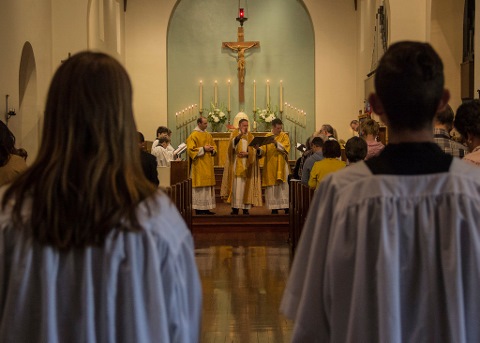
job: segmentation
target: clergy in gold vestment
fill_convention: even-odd
[[[277,214],[279,209],[284,209],[288,214],[289,200],[289,195],[287,179],[290,172],[288,161],[288,155],[290,151],[290,141],[288,135],[284,132],[282,132],[283,124],[281,120],[277,118],[272,121],[272,133],[268,135],[274,135],[275,139],[275,143],[268,144],[261,147],[260,153],[265,157],[262,179],[262,184],[265,188],[265,199],[267,207],[272,210],[272,214]]]
[[[213,157],[216,153],[216,147],[212,135],[206,131],[208,124],[207,119],[200,116],[197,120],[197,126],[187,139],[187,149],[188,155],[191,160],[192,196],[192,206],[195,210],[196,214],[215,214],[209,210],[215,208],[215,199],[214,188],[215,184],[214,167],[214,161]]]
[[[224,170],[221,189],[221,195],[232,207],[232,215],[238,214],[239,208],[243,209],[243,214],[249,214],[249,209],[253,206],[262,206],[261,183],[257,152],[254,147],[248,146],[254,137],[248,130],[249,122],[245,119],[239,120],[239,128],[231,133]]]

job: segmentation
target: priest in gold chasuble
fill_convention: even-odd
[[[188,156],[191,160],[192,196],[192,206],[195,210],[196,214],[215,214],[209,210],[215,208],[215,199],[214,188],[215,184],[214,167],[214,156],[217,150],[212,135],[206,131],[208,124],[207,119],[200,116],[197,120],[197,126],[186,140]]]
[[[221,196],[226,202],[231,203],[232,210],[231,214],[234,215],[238,214],[239,209],[243,209],[243,214],[249,214],[249,209],[253,206],[261,206],[262,202],[261,183],[259,165],[258,160],[259,156],[254,148],[248,145],[255,138],[248,130],[249,122],[245,119],[241,119],[238,124],[239,128],[232,132],[230,137],[221,188]]]
[[[287,178],[290,173],[290,169],[288,163],[288,155],[290,151],[290,141],[288,135],[282,131],[283,127],[282,121],[277,118],[272,121],[272,132],[268,135],[274,135],[275,139],[275,143],[271,143],[261,147],[260,152],[265,158],[262,179],[262,184],[265,188],[265,199],[267,208],[272,210],[272,214],[278,214],[278,210],[283,209],[288,214],[289,202],[289,194]]]

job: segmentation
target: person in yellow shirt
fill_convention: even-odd
[[[285,210],[285,214],[288,214],[289,202],[289,194],[287,178],[290,173],[290,169],[288,163],[288,155],[290,151],[290,141],[288,135],[282,131],[283,125],[282,121],[278,118],[271,121],[272,128],[271,132],[267,136],[274,135],[275,142],[263,146],[258,150],[260,155],[265,156],[262,178],[262,184],[265,188],[265,200],[267,208],[272,210],[272,214],[278,214],[279,209]]]
[[[258,155],[255,148],[249,145],[254,137],[248,130],[249,124],[247,119],[240,119],[239,124],[239,128],[231,133],[222,182],[221,191],[221,195],[232,207],[231,215],[237,215],[242,208],[244,216],[249,214],[249,209],[253,206],[262,206],[262,201],[261,182]]]
[[[214,173],[214,156],[217,151],[212,135],[206,131],[208,124],[207,118],[202,117],[197,118],[197,126],[186,140],[188,156],[191,160],[192,196],[192,206],[197,215],[209,214],[211,215],[216,213],[209,211],[215,207],[215,198],[214,187],[216,183]]]
[[[323,150],[323,154],[324,158],[320,161],[315,162],[311,170],[308,184],[310,188],[316,189],[324,177],[329,174],[344,168],[346,165],[346,163],[338,159],[341,155],[341,150],[340,145],[337,141],[333,140],[327,141],[324,143]]]

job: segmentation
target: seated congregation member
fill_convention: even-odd
[[[157,165],[160,167],[170,167],[170,162],[175,160],[177,156],[173,152],[173,151],[169,149],[170,144],[170,140],[167,136],[162,136],[157,139],[158,145],[151,150],[151,154],[156,157],[157,161]]]
[[[248,131],[249,124],[247,119],[241,119],[239,122],[239,128],[231,132],[221,186],[221,197],[231,204],[232,210],[231,215],[237,215],[242,208],[243,214],[248,215],[250,209],[254,206],[262,206],[262,201],[261,178],[257,153],[255,147],[249,146],[254,138],[253,134]]]
[[[27,166],[25,161],[27,159],[20,156],[18,151],[15,147],[15,137],[6,125],[0,120],[0,186],[11,182],[28,167]]]
[[[480,100],[476,99],[464,103],[458,108],[454,123],[455,128],[462,136],[471,152],[465,155],[464,160],[470,163],[480,166]]]
[[[299,166],[298,167],[298,172],[299,178],[301,181],[302,177],[304,164],[305,162],[314,152],[312,149],[311,143],[312,139],[316,137],[320,137],[324,143],[327,139],[327,136],[321,133],[317,132],[315,132],[312,136],[307,139],[308,146],[306,143],[307,150],[304,152],[300,158]]]
[[[344,168],[347,164],[343,161],[339,160],[341,156],[341,148],[339,143],[335,140],[327,140],[323,145],[323,159],[317,162],[315,162],[311,170],[310,175],[308,182],[308,186],[314,189],[318,188],[319,185],[323,178],[329,174],[337,171]]]
[[[417,42],[399,42],[391,45],[381,59],[375,73],[375,92],[368,99],[374,111],[389,128],[389,143],[379,156],[344,169],[327,177],[316,191],[296,252],[280,310],[295,322],[291,342],[480,342],[480,298],[476,287],[480,282],[480,228],[478,221],[480,214],[480,181],[478,168],[443,152],[433,141],[432,124],[435,113],[442,110],[449,100],[449,91],[444,89],[443,63],[429,44]]]
[[[291,175],[289,176],[289,180],[292,179],[297,180],[301,180],[301,175],[303,167],[305,161],[313,152],[311,149],[311,145],[310,143],[313,136],[309,137],[308,137],[305,143],[305,150],[303,151],[301,156],[297,159],[293,170]]]
[[[157,186],[159,185],[159,182],[157,168],[157,159],[153,155],[146,152],[145,141],[144,136],[141,132],[137,132],[139,140],[140,156],[143,171],[147,179]]]
[[[451,107],[447,105],[446,109],[436,114],[434,118],[434,127],[433,131],[434,135],[434,141],[442,148],[444,152],[457,157],[462,158],[468,153],[468,148],[462,144],[453,140],[450,135],[453,128],[454,117],[454,113]]]
[[[350,123],[350,127],[352,135],[352,137],[358,137],[359,135],[359,130],[360,124],[358,120],[352,120]]]
[[[201,312],[201,286],[195,261],[192,236],[172,202],[145,178],[141,168],[138,137],[133,116],[131,83],[125,69],[113,58],[102,53],[81,52],[66,60],[54,74],[47,97],[42,138],[37,158],[32,165],[9,186],[1,189],[0,238],[1,263],[0,284],[1,301],[0,338],[8,342],[198,342]]]
[[[337,141],[338,139],[338,137],[336,131],[332,126],[328,124],[324,124],[319,131],[319,134],[322,134],[326,136],[326,140],[333,140]]]
[[[364,160],[367,154],[368,147],[366,141],[359,137],[352,137],[346,142],[345,147],[345,154],[347,158],[348,165],[351,165],[360,161]]]
[[[306,160],[304,164],[302,172],[301,179],[301,183],[308,186],[308,182],[310,177],[311,171],[315,163],[323,159],[323,150],[324,142],[321,137],[314,137],[311,141],[311,149],[313,153]]]
[[[169,139],[168,142],[167,150],[173,153],[174,149],[172,145],[170,143],[171,141],[172,131],[168,128],[164,126],[160,126],[157,128],[156,135],[156,139],[153,141],[151,149],[153,150],[153,149],[160,144],[159,139],[162,137],[166,137]]]
[[[368,147],[367,154],[365,161],[373,157],[378,155],[385,147],[381,142],[377,140],[379,132],[379,124],[375,120],[371,119],[366,119],[368,120],[363,121],[360,128],[362,138],[366,141]]]

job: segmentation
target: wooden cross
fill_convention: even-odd
[[[238,27],[238,31],[237,35],[238,37],[236,42],[222,42],[222,48],[227,48],[237,52],[238,55],[237,60],[237,66],[239,85],[239,102],[242,103],[244,102],[244,94],[245,72],[246,66],[245,55],[245,51],[252,48],[256,47],[260,47],[260,42],[256,41],[244,42],[244,34],[243,27]]]

